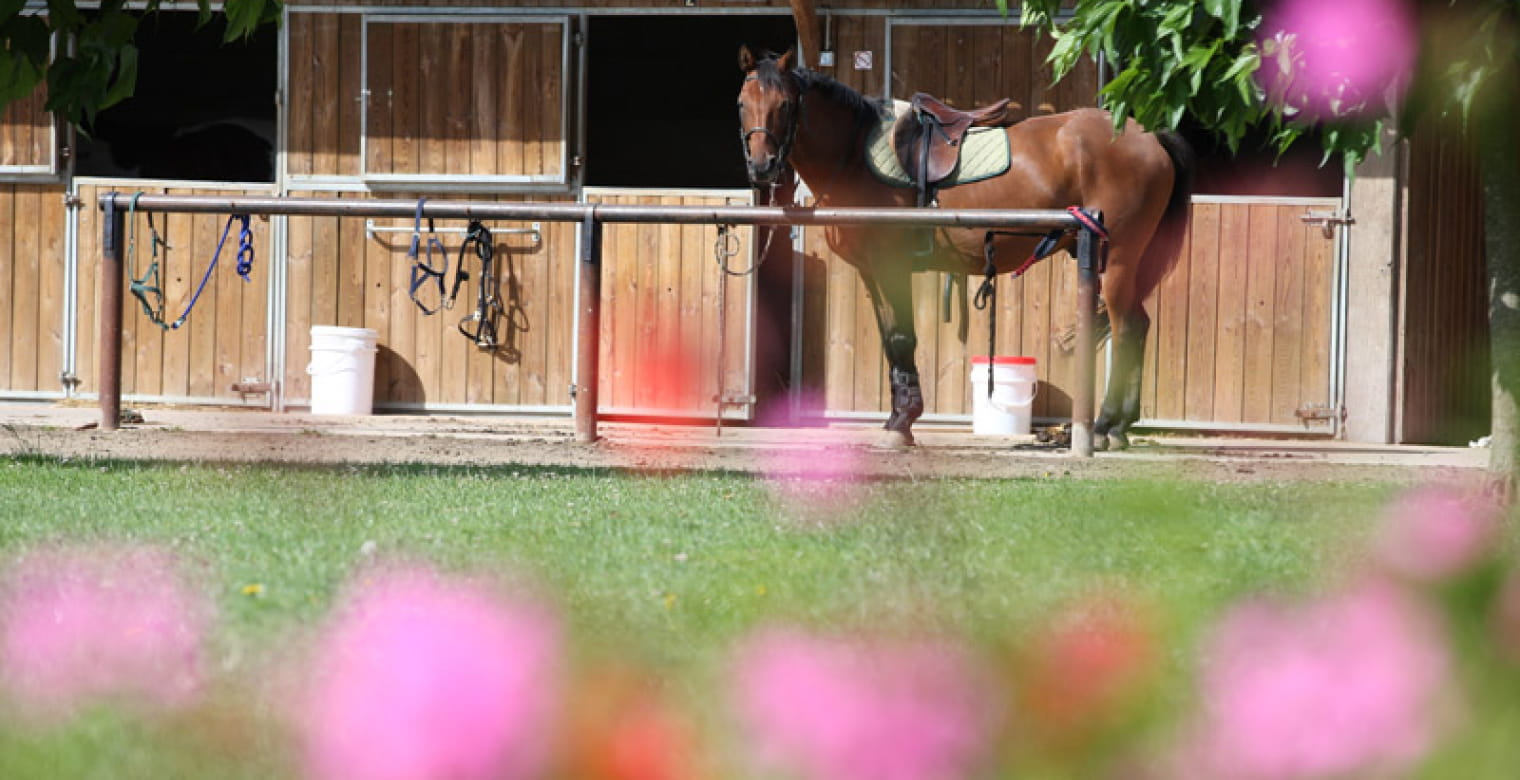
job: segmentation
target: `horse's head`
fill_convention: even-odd
[[[750,182],[755,185],[774,185],[784,168],[797,131],[801,107],[801,86],[792,73],[795,66],[795,53],[792,49],[778,56],[768,54],[757,60],[747,47],[741,47],[739,63],[745,77],[738,99],[742,142]]]

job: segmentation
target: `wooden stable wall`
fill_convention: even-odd
[[[123,301],[121,388],[124,396],[179,401],[242,401],[230,386],[247,378],[265,379],[269,285],[273,255],[268,220],[251,219],[255,257],[248,283],[235,273],[239,226],[232,225],[215,270],[182,328],[165,331],[146,316],[136,298],[127,295]],[[152,220],[168,245],[158,256],[165,319],[172,323],[185,311],[214,256],[228,222],[224,215],[156,214]],[[119,185],[79,183],[78,340],[76,368],[84,394],[98,392],[99,276],[103,215],[97,205],[99,196],[108,191],[135,192]],[[127,275],[138,279],[145,275],[154,258],[147,214],[134,213],[127,227]],[[270,195],[270,188],[223,188],[208,186],[146,188],[152,194]]]
[[[501,349],[483,351],[458,331],[460,321],[475,310],[481,263],[471,251],[464,268],[471,274],[452,307],[427,316],[409,296],[411,219],[371,221],[378,228],[405,228],[404,232],[368,232],[363,218],[293,217],[288,220],[284,391],[289,402],[301,406],[310,396],[310,378],[306,372],[312,325],[370,328],[379,332],[374,401],[378,407],[419,408],[423,405],[567,406],[573,350],[570,338],[573,322],[575,231],[571,223],[542,223],[538,242],[529,234],[504,231],[531,228],[529,223],[492,222],[499,297],[512,316],[498,319],[497,336]],[[445,284],[451,290],[463,236],[461,232],[436,233],[446,250],[449,273]],[[427,286],[417,294],[431,308],[438,308],[436,287]],[[461,231],[467,224],[461,221],[441,220],[434,224],[440,231]],[[471,195],[470,200],[519,201],[522,197]],[[364,193],[321,193],[329,197],[370,197]],[[294,196],[314,196],[319,193],[297,191]]]
[[[1245,198],[1195,196],[1188,239],[1173,270],[1147,304],[1152,320],[1143,375],[1142,418],[1158,426],[1183,422],[1201,426],[1241,424],[1299,426],[1298,409],[1329,404],[1335,236],[1316,225],[1306,225],[1301,218],[1307,211],[1334,211],[1337,199],[1273,199],[1269,202]]]
[[[55,184],[12,184],[0,182],[0,329],[0,387],[21,394],[61,395],[65,389],[59,377],[63,366],[64,345],[66,255],[64,249],[66,210],[63,186]]]
[[[681,416],[711,416],[716,396],[744,396],[753,392],[749,355],[752,340],[764,336],[755,332],[752,302],[754,277],[724,275],[716,261],[717,227],[709,225],[608,224],[604,229],[600,404],[610,413],[640,412]],[[686,192],[638,194],[620,190],[613,192],[588,191],[586,202],[628,205],[714,206],[751,204],[749,193],[727,195]],[[752,227],[733,230],[731,270],[739,273],[751,267]]]

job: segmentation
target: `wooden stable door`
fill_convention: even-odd
[[[1304,217],[1336,212],[1341,202],[1332,198],[1266,198],[1195,196],[1189,237],[1172,271],[1146,305],[1153,319],[1147,344],[1141,423],[1167,427],[1222,429],[1276,429],[1334,433],[1333,421],[1325,416],[1332,406],[1337,302],[1337,247],[1340,228],[1305,221]]]
[[[723,417],[746,419],[753,413],[753,360],[755,329],[755,276],[727,274],[718,264],[718,228],[712,225],[608,224],[604,226],[599,405],[603,414],[712,419],[723,397]],[[600,204],[694,206],[752,205],[752,192],[627,190],[587,189],[585,201]],[[741,274],[753,264],[752,227],[733,228],[723,246],[729,270]]]
[[[121,391],[126,398],[164,402],[208,402],[240,404],[245,400],[231,385],[247,381],[262,382],[270,379],[268,372],[269,287],[273,258],[269,220],[254,216],[250,222],[254,255],[248,282],[236,273],[239,225],[233,224],[209,280],[206,275],[227,224],[227,214],[155,214],[152,221],[168,246],[160,247],[157,262],[165,318],[171,322],[183,314],[204,278],[205,287],[183,327],[167,331],[154,324],[134,297],[123,290],[122,365]],[[78,237],[77,371],[82,393],[98,393],[99,276],[103,214],[97,206],[100,193],[112,191],[135,192],[143,185],[95,181],[78,185]],[[127,222],[126,276],[144,277],[155,258],[146,214],[138,211]],[[269,188],[159,187],[145,190],[153,194],[200,195],[270,195]],[[269,399],[259,395],[248,402],[264,406]],[[135,228],[135,258],[132,244]]]

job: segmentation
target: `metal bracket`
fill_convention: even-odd
[[[62,195],[63,204],[66,209],[76,209],[81,207],[85,201],[76,193],[67,192]]]
[[[230,390],[239,394],[242,401],[246,402],[249,395],[270,395],[274,389],[273,383],[263,381],[256,377],[244,377],[242,381],[230,385]]]
[[[1355,224],[1355,220],[1348,213],[1341,211],[1328,212],[1316,211],[1311,211],[1299,216],[1302,222],[1307,225],[1317,225],[1321,227],[1325,238],[1333,238],[1335,226],[1347,226]]]
[[[1295,415],[1306,428],[1311,424],[1324,424],[1337,419],[1344,420],[1344,410],[1334,407],[1310,404],[1295,410]]]

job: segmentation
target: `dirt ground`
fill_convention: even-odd
[[[1322,440],[1139,436],[1130,451],[1077,459],[1063,448],[1027,437],[974,436],[966,427],[917,425],[919,446],[902,451],[883,448],[875,425],[804,429],[658,425],[603,421],[600,442],[578,444],[569,418],[439,415],[320,416],[257,410],[130,407],[142,417],[112,432],[98,430],[99,409],[78,403],[0,402],[0,455],[34,455],[74,459],[137,459],[203,462],[259,462],[305,464],[432,464],[450,466],[524,465],[645,470],[723,470],[757,473],[820,473],[830,475],[845,467],[856,475],[892,478],[1177,478],[1231,482],[1261,480],[1286,481],[1374,480],[1403,482],[1477,479],[1487,462],[1487,449],[1359,445]]]

